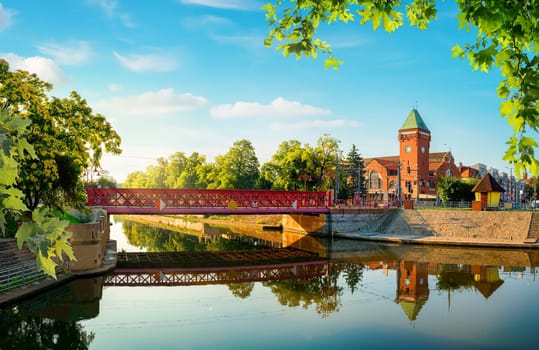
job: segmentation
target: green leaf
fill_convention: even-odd
[[[36,257],[36,262],[39,269],[55,279],[57,279],[56,274],[56,265],[54,261],[40,253],[38,253]]]
[[[73,252],[71,245],[67,243],[67,240],[57,240],[54,248],[55,250],[55,254],[62,262],[63,260],[63,254],[66,254],[68,258],[72,261],[76,261],[77,260]]]
[[[16,235],[15,236],[17,240],[17,244],[19,249],[23,249],[22,248],[24,244],[33,233],[33,226],[31,223],[25,222],[18,228]]]
[[[458,45],[453,46],[451,50],[452,52],[452,57],[454,58],[459,57],[463,57],[465,53],[465,52],[460,45],[456,44]]]

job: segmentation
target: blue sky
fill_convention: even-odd
[[[506,120],[500,117],[496,90],[500,77],[496,70],[487,74],[472,70],[467,61],[451,58],[451,46],[472,42],[474,36],[458,29],[457,10],[452,0],[439,4],[438,20],[426,31],[403,27],[391,35],[382,30],[373,31],[371,25],[335,24],[321,28],[319,36],[332,44],[335,55],[346,62],[337,71],[324,69],[324,57],[297,60],[293,57],[284,57],[274,48],[266,48],[262,42],[270,30],[261,7],[266,1],[242,0],[96,0],[12,1],[0,0],[0,56],[8,61],[12,69],[22,69],[37,73],[41,78],[54,84],[53,96],[64,97],[74,90],[87,100],[93,111],[105,115],[122,138],[122,156],[104,156],[102,166],[120,183],[130,171],[143,170],[158,157],[166,157],[176,152],[205,154],[210,162],[216,155],[225,154],[235,141],[246,138],[251,141],[261,164],[269,160],[282,141],[294,139],[313,145],[320,136],[329,134],[341,141],[340,147],[346,154],[355,143],[363,157],[398,155],[397,131],[415,105],[432,133],[431,152],[451,150],[457,161],[467,165],[483,163],[509,173],[509,164],[501,160],[511,131]]]

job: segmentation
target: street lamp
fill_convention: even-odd
[[[357,168],[358,174],[358,204],[362,203],[361,202],[361,183],[362,179],[361,174],[361,160],[358,164],[358,170]]]
[[[337,203],[339,188],[339,150],[337,149],[335,153],[336,164],[335,181],[335,185],[334,202]]]
[[[512,167],[505,167],[510,170],[509,183],[509,198],[512,204],[513,200],[513,196],[512,183]]]

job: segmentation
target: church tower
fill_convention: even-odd
[[[429,166],[429,157],[431,134],[416,108],[412,110],[398,132],[398,137],[400,145],[400,157],[401,193],[403,199],[412,199],[419,198],[421,193],[427,193],[428,188]]]

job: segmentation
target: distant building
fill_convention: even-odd
[[[413,109],[408,116],[398,131],[399,149],[399,155],[371,158],[364,159],[365,169],[367,200],[386,200],[391,201],[399,199],[399,189],[400,191],[400,199],[435,199],[438,180],[442,177],[448,176],[461,177],[460,170],[455,164],[455,160],[451,152],[440,152],[430,153],[431,134],[427,126],[417,110]]]

